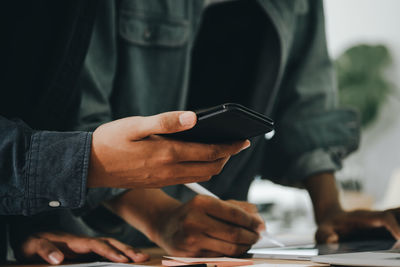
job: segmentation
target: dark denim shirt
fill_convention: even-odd
[[[81,207],[85,201],[86,180],[91,146],[91,134],[87,132],[65,132],[43,131],[34,131],[21,121],[6,120],[0,116],[0,215],[14,215],[19,214],[30,215],[59,208],[66,208],[70,209]]]

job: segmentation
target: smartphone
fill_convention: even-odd
[[[191,129],[181,132],[166,135],[166,136],[179,139],[180,140],[207,143],[222,143],[243,140],[270,132],[274,129],[274,124],[272,120],[264,115],[236,103],[227,103],[221,105],[196,111],[197,119],[196,125]]]

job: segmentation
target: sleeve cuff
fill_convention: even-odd
[[[73,211],[73,214],[77,216],[82,216],[89,212],[97,207],[102,204],[102,202],[109,200],[126,192],[129,189],[113,188],[89,188],[87,191],[86,197],[86,201],[85,205],[81,208],[77,209]]]
[[[337,153],[332,151],[329,152],[322,149],[318,149],[313,151],[305,153],[294,162],[289,168],[284,178],[284,183],[297,186],[302,186],[302,182],[308,177],[318,173],[327,172],[333,172],[339,170],[342,166],[339,154],[339,150]]]
[[[40,131],[32,135],[30,150],[28,154],[28,166],[26,174],[27,195],[26,193],[27,207],[25,210],[25,215],[30,215],[40,212],[62,208],[72,209],[84,206],[86,195],[86,182],[90,155],[91,143],[91,133],[85,132],[56,132]]]

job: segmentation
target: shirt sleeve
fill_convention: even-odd
[[[84,206],[86,195],[86,184],[91,144],[91,132],[66,132],[34,131],[21,121],[17,120],[9,120],[0,116],[0,215],[31,215],[42,212],[63,208],[73,209]]]
[[[341,160],[358,147],[359,139],[359,123],[358,114],[350,109],[339,108],[337,101],[337,85],[333,65],[328,55],[325,34],[322,1],[311,1],[308,14],[298,15],[295,34],[291,46],[290,55],[278,96],[278,101],[275,112],[276,116],[276,135],[267,144],[266,152],[268,155],[263,167],[263,176],[280,183],[292,185],[302,184],[302,181],[311,175],[327,171],[335,171],[341,168]]]

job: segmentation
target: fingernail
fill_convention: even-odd
[[[179,117],[179,120],[181,125],[186,127],[187,126],[191,126],[195,124],[197,119],[195,113],[191,112],[184,112],[186,113],[182,113]]]
[[[266,231],[266,229],[265,224],[259,224],[256,230],[259,234],[260,234]]]
[[[326,242],[329,243],[337,243],[338,241],[338,236],[336,235],[332,235],[328,237]]]
[[[60,263],[62,259],[62,255],[60,253],[56,252],[53,252],[48,255],[50,256],[48,256],[52,264],[58,264]]]
[[[246,148],[250,147],[251,144],[249,140],[246,140],[245,146],[241,149],[243,150],[248,149]]]

